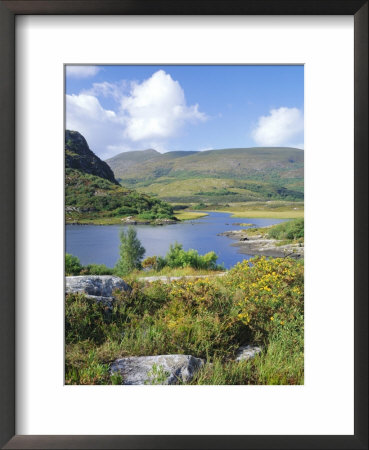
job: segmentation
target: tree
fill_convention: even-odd
[[[115,273],[119,276],[123,276],[128,274],[136,268],[140,268],[142,259],[146,251],[137,237],[137,232],[131,225],[126,232],[122,229],[120,236],[120,258],[117,263],[115,267]]]

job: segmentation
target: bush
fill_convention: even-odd
[[[121,243],[120,248],[120,258],[117,263],[115,267],[114,272],[119,276],[124,276],[128,274],[134,270],[141,267],[141,262],[145,252],[145,250],[141,243],[137,237],[137,232],[133,227],[129,227],[127,231],[122,230],[120,236]]]
[[[79,275],[83,267],[82,266],[78,257],[74,256],[70,254],[66,253],[65,256],[65,272],[66,276],[77,275]]]
[[[187,251],[183,250],[183,246],[177,242],[170,245],[170,249],[165,258],[166,264],[167,265],[172,268],[187,267],[192,267],[198,269],[208,269],[212,270],[220,267],[216,265],[217,255],[213,251],[208,253],[204,255],[199,255],[198,251],[191,249]]]
[[[197,210],[202,210],[206,208],[206,204],[205,204],[202,202],[201,202],[197,204],[192,207],[192,209]]]
[[[268,234],[270,238],[282,240],[295,240],[304,238],[304,218],[300,219],[297,219],[282,223],[274,226],[269,229]]]
[[[163,258],[159,256],[153,256],[145,259],[142,263],[142,267],[145,269],[159,271],[165,267],[166,265],[166,260]]]
[[[289,258],[281,258],[267,259],[263,257],[258,257],[249,261],[245,260],[233,268],[226,279],[230,292],[239,308],[239,318],[249,329],[253,336],[266,336],[275,329],[283,327],[290,321],[301,321],[303,314],[303,302],[304,270],[302,261],[295,261]]]
[[[84,275],[113,275],[114,271],[112,268],[110,268],[103,264],[97,265],[99,264],[90,264],[82,268],[80,273]]]

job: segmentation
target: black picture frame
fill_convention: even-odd
[[[2,210],[0,217],[0,294],[0,445],[7,449],[95,449],[99,448],[120,449],[207,449],[368,449],[368,216],[368,1],[362,0],[157,0],[18,0],[0,1],[0,203]],[[129,15],[134,14],[160,15],[176,14],[199,15],[254,15],[354,15],[354,56],[355,64],[354,113],[355,125],[354,136],[355,194],[354,205],[355,209],[354,278],[355,331],[354,416],[354,435],[344,436],[302,436],[298,435],[282,436],[206,436],[132,436],[15,436],[15,294],[16,290],[15,267],[15,224],[15,162],[15,16],[21,14],[84,14],[88,15],[119,14]]]

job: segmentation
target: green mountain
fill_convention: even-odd
[[[67,130],[65,134],[66,141],[65,146],[65,206],[67,222],[89,222],[110,223],[119,222],[123,217],[132,216],[142,220],[173,219],[173,209],[169,204],[151,196],[123,187],[115,180],[113,172],[107,164],[99,159],[89,148],[87,142],[79,132]]]
[[[112,169],[118,181],[139,190],[172,202],[234,202],[266,200],[274,199],[293,200],[303,200],[304,151],[293,148],[276,148],[245,148],[214,150],[199,152],[178,151],[161,154],[154,150],[136,151],[122,153],[106,161]]]

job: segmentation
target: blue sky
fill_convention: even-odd
[[[113,66],[66,66],[66,127],[82,132],[93,151],[104,160],[124,151],[153,148],[161,152],[176,150],[199,150],[244,147],[267,147],[289,146],[303,148],[304,136],[303,122],[304,106],[304,66],[150,66],[119,65]]]

